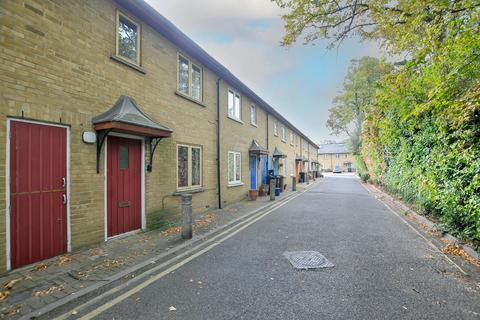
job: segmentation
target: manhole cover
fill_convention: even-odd
[[[294,252],[285,252],[284,255],[296,269],[308,269],[329,268],[334,267],[334,264],[327,260],[323,255],[318,252],[314,251],[298,251]]]

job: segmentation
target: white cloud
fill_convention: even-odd
[[[147,0],[148,3],[174,23],[181,28],[198,30],[203,31],[212,31],[216,32],[234,27],[240,22],[280,18],[281,10],[277,5],[267,0],[205,0],[201,1],[183,0]]]

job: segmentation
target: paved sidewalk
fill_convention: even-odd
[[[71,253],[16,270],[5,275],[1,279],[3,286],[0,290],[0,319],[16,319],[34,312],[54,303],[59,304],[68,297],[85,291],[89,288],[100,287],[115,276],[122,277],[131,277],[129,271],[142,264],[148,264],[153,258],[166,253],[170,253],[182,244],[188,245],[189,241],[182,240],[180,236],[181,227],[172,227],[165,230],[157,230],[131,235],[124,238],[112,240],[95,247]],[[228,206],[221,210],[212,210],[195,215],[194,240],[201,236],[227,225],[264,207],[272,205],[277,202],[270,202],[269,197],[265,196],[253,201],[245,200]],[[291,196],[294,192],[287,190],[277,199],[282,199]],[[300,183],[297,187],[297,193],[309,186]]]

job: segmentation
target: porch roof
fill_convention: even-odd
[[[297,155],[295,159],[297,161],[304,161],[304,157],[303,156],[299,156]]]
[[[272,155],[272,157],[279,158],[287,158],[287,155],[278,150],[278,149],[276,146]]]
[[[95,130],[111,130],[128,133],[137,134],[150,137],[169,137],[173,131],[173,130],[155,121],[142,111],[138,106],[133,98],[122,95],[109,110],[91,119],[94,126]]]
[[[254,139],[253,139],[249,149],[249,153],[253,154],[262,155],[266,155],[270,152],[268,150],[263,147]]]

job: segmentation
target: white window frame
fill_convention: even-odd
[[[281,129],[281,133],[282,135],[281,140],[282,142],[286,142],[286,130],[285,126],[282,126]]]
[[[274,130],[274,136],[278,136],[278,125],[277,121],[274,121],[273,132]]]
[[[198,189],[202,187],[203,179],[203,150],[202,146],[178,143],[176,149],[176,154],[175,152],[176,160],[176,183],[177,191],[183,191],[187,190]],[[178,151],[179,147],[188,147],[187,163],[188,161],[188,186],[181,187],[179,186],[178,165]],[[192,149],[195,148],[200,149],[200,184],[196,185],[192,185],[192,172],[193,174],[192,165],[193,165],[192,160]]]
[[[252,104],[250,109],[251,113],[250,116],[251,124],[256,127],[257,125],[257,109],[255,105],[253,104]]]
[[[242,98],[240,94],[237,91],[230,88],[229,88],[227,92],[227,104],[229,104],[228,96],[231,92],[233,95],[233,103],[232,114],[230,114],[230,109],[231,111],[230,105],[227,105],[227,114],[229,118],[242,122]],[[239,103],[238,118],[235,114],[235,97],[238,96],[239,99]]]
[[[119,10],[116,10],[116,30],[115,53],[116,56],[124,60],[137,66],[141,66],[141,36],[142,32],[140,23],[131,18],[127,15]],[[137,61],[134,61],[129,58],[119,54],[119,35],[120,17],[124,18],[133,24],[137,27],[136,51],[137,55]]]
[[[177,93],[182,94],[180,95],[185,95],[196,101],[203,102],[203,68],[199,64],[195,63],[185,55],[177,51]],[[188,77],[189,75],[188,84],[188,93],[180,92],[180,79],[179,68],[180,64],[179,62],[180,58],[184,59],[184,60],[188,61]],[[193,68],[194,66],[200,70],[200,96],[198,99],[193,96]]]
[[[294,143],[294,133],[292,132],[290,132],[290,145],[292,145],[293,147]]]
[[[340,154],[337,153],[336,156],[337,160],[338,159],[340,158]]]
[[[228,185],[231,186],[239,185],[243,184],[242,179],[242,156],[241,152],[233,151],[229,151],[228,154],[227,161],[229,161],[230,155],[233,155],[234,159],[234,165],[233,170],[234,170],[233,174],[234,180],[232,181],[229,180],[230,174],[229,169],[230,171],[229,162],[227,162],[227,175]],[[239,169],[240,167],[240,178],[238,181],[236,178],[237,174],[236,169],[237,167],[235,162],[237,158],[237,154],[240,162]]]

